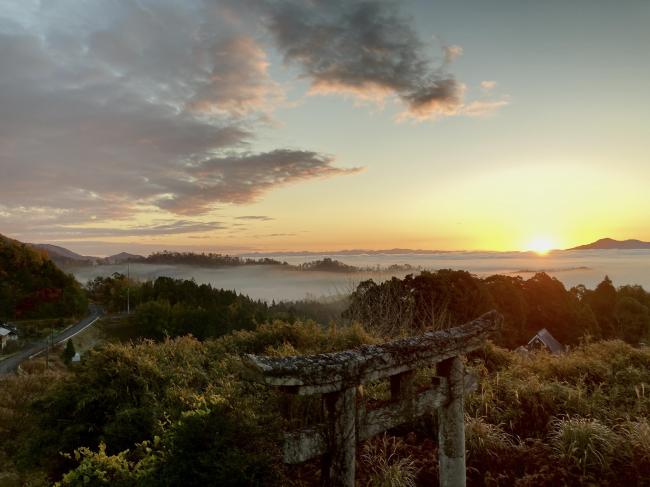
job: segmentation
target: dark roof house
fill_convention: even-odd
[[[543,328],[529,341],[525,348],[529,351],[545,349],[554,354],[559,354],[566,351],[565,347],[553,337],[547,329]]]
[[[14,327],[4,324],[0,325],[0,350],[4,349],[8,341],[13,340],[17,340],[18,336],[16,331]]]

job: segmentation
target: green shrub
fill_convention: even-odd
[[[592,419],[577,417],[568,417],[564,419],[557,419],[553,421],[550,442],[557,456],[562,460],[579,468],[585,475],[588,471],[598,473],[606,471],[611,463],[614,452],[620,439],[616,433],[596,419]]]
[[[83,487],[100,486],[123,487],[135,487],[144,483],[147,473],[147,461],[139,462],[128,459],[130,451],[126,450],[115,455],[107,455],[105,443],[101,442],[96,452],[86,447],[82,447],[76,450],[73,455],[67,455],[79,463],[78,467],[64,475],[61,481],[55,484],[56,487]]]

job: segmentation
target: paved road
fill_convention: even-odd
[[[48,339],[33,345],[28,348],[7,359],[0,361],[0,374],[6,374],[15,370],[19,364],[26,360],[37,356],[46,350]],[[100,317],[103,311],[97,306],[91,305],[89,309],[89,315],[73,326],[54,336],[53,341],[55,345],[65,341],[76,335],[95,323]]]

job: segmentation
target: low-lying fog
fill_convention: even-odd
[[[561,280],[567,288],[581,283],[592,289],[608,274],[616,286],[627,284],[639,284],[650,291],[650,250],[591,250],[587,251],[560,251],[544,256],[527,253],[502,253],[456,252],[436,254],[410,254],[392,255],[380,254],[340,255],[332,254],[328,256],[347,264],[363,268],[376,267],[385,268],[394,264],[417,266],[430,270],[445,268],[467,270],[480,276],[495,274],[520,275],[525,279],[542,270]],[[129,264],[131,276],[145,280],[163,276],[187,279],[193,278],[197,283],[209,283],[218,288],[232,289],[256,299],[277,300],[321,299],[351,292],[360,281],[370,278],[379,281],[387,279],[394,275],[401,277],[412,271],[340,273],[301,271],[272,266],[261,265],[220,268],[207,268],[179,265]],[[73,269],[73,274],[83,283],[99,275],[109,275],[115,272],[127,273],[127,265],[90,266]],[[298,264],[321,259],[322,255],[277,255],[266,256],[293,264]]]

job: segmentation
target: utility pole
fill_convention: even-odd
[[[53,345],[53,328],[51,325],[51,330],[46,340],[46,369],[49,369],[49,350],[51,345]]]
[[[127,315],[130,314],[130,265],[127,261]]]
[[[45,369],[47,370],[49,367],[49,333],[46,339],[46,360]]]

